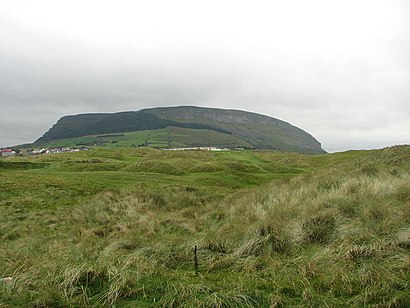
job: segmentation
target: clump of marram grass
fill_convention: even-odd
[[[302,224],[303,238],[305,242],[312,243],[324,244],[330,241],[331,238],[334,234],[336,230],[336,220],[334,216],[329,213],[321,213],[313,217],[306,219]]]
[[[245,294],[236,293],[231,291],[218,292],[204,285],[189,285],[178,283],[169,283],[165,290],[165,296],[161,298],[160,303],[165,307],[239,307],[257,307],[255,300]]]
[[[259,228],[259,235],[266,238],[266,241],[270,250],[274,252],[285,254],[291,251],[293,243],[291,237],[285,229],[276,227],[272,225],[264,225]]]
[[[104,286],[108,284],[109,280],[107,273],[103,270],[91,267],[81,266],[66,268],[63,274],[63,280],[61,284],[67,301],[70,305],[75,304],[81,304],[85,306],[89,306],[90,302],[89,303],[90,298],[95,297],[100,295],[100,293]]]
[[[212,252],[223,254],[225,254],[228,252],[229,248],[228,248],[226,243],[224,242],[212,240],[213,241],[208,241],[204,247],[204,249],[208,250]]]

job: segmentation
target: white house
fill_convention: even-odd
[[[4,150],[0,150],[0,153],[2,157],[12,156],[16,155],[16,152],[10,149],[2,149]]]

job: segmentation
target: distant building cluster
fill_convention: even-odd
[[[16,152],[11,149],[3,149],[1,150],[0,151],[0,156],[4,157],[11,156],[15,156],[16,154]]]
[[[27,154],[53,154],[60,153],[77,152],[87,150],[89,149],[84,147],[78,148],[74,148],[64,147],[66,148],[60,147],[62,148],[48,148],[36,149],[29,151],[27,151]]]
[[[11,149],[1,149],[0,152],[0,156],[3,157],[14,156],[18,154],[23,156],[30,155],[51,154],[61,153],[76,152],[87,150],[89,149],[84,147],[78,148],[61,147],[59,148],[50,148],[34,149],[30,150],[26,149],[20,149],[18,153]]]
[[[209,147],[184,147],[180,148],[166,148],[162,150],[177,151],[192,150],[196,150],[213,151],[228,151],[231,149],[227,148]]]

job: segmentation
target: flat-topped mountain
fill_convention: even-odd
[[[76,138],[87,137],[96,139],[98,144],[110,143],[118,146],[131,144],[130,138],[136,138],[137,145],[148,145],[160,147],[199,146],[239,147],[263,149],[271,149],[314,154],[325,152],[318,141],[312,136],[301,129],[281,120],[259,114],[236,110],[183,106],[178,107],[166,107],[146,109],[108,114],[108,113],[83,114],[66,116],[59,119],[53,127],[34,143],[36,145],[53,144],[62,144],[64,140],[70,139],[74,143]],[[104,138],[112,138],[105,141]]]

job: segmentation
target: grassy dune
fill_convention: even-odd
[[[272,152],[233,152],[215,153],[198,151],[170,152],[147,149],[96,149],[86,152],[0,160],[0,240],[0,307],[28,306],[43,307],[98,307],[102,306],[133,307],[268,307],[406,307],[410,306],[410,148],[403,146],[374,151],[355,151],[317,156]],[[198,268],[194,268],[194,246],[197,250]]]

